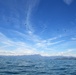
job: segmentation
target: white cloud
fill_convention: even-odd
[[[76,41],[76,38],[70,38],[74,41]]]
[[[75,0],[62,0],[68,5],[69,5]]]
[[[36,54],[35,51],[31,50],[23,49],[25,50],[19,49],[13,51],[11,50],[6,51],[8,50],[0,50],[0,55],[29,55]]]
[[[76,56],[74,53],[76,49],[68,49],[65,51],[60,52],[56,55],[65,56]]]

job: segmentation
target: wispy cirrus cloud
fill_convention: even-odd
[[[42,34],[46,31],[47,27],[47,25],[45,24],[43,24],[43,28],[40,34]]]
[[[60,40],[58,41],[56,40],[60,38],[64,36],[60,36],[49,38],[44,40],[44,39],[37,35],[36,35],[30,31],[28,33],[29,35],[16,31],[13,32],[17,35],[18,35],[26,40],[28,40],[34,43],[34,45],[38,46],[39,47],[43,47],[43,48],[53,45],[63,42],[65,40]],[[54,42],[53,43],[53,41],[54,41]]]
[[[57,40],[62,37],[64,36],[59,35],[61,36],[58,36],[50,38],[43,40],[45,39],[41,39],[37,42],[36,43],[37,46],[45,49],[49,49],[47,48],[50,47],[63,42],[66,40]]]
[[[62,0],[68,5],[69,5],[75,0]]]
[[[35,52],[36,49],[31,47],[31,46],[27,44],[24,42],[19,41],[17,42],[16,40],[16,42],[10,39],[2,33],[0,33],[0,55],[25,55],[34,54],[35,53],[36,55],[36,50]],[[3,45],[2,46],[2,44],[3,44]]]
[[[54,42],[45,40],[41,40],[41,41],[35,44],[39,47],[40,47],[44,48],[45,50],[45,48],[50,46],[51,47],[53,45],[55,45],[63,42],[65,40],[56,41]]]
[[[27,3],[27,14],[25,24],[27,33],[29,40],[30,40],[35,43],[35,46],[37,46],[41,48],[44,48],[58,43],[62,42],[63,40],[52,42],[50,41],[55,40],[58,38],[60,37],[49,38],[44,40],[44,39],[34,33],[35,31],[35,29],[33,27],[32,22],[31,24],[32,15],[34,11],[35,9],[36,11],[36,8],[39,4],[40,0],[30,0],[32,1],[29,0]],[[43,33],[47,27],[45,23],[44,26],[44,27],[41,33]]]
[[[10,38],[8,38],[3,34],[0,32],[0,42],[1,42],[6,45],[12,45],[13,42],[10,40],[8,39]]]
[[[35,37],[32,37],[31,41],[32,40],[32,42],[35,42],[34,44],[29,44],[26,42],[25,41],[23,42],[23,41],[14,41],[12,39],[8,38],[7,36],[0,32],[0,55],[30,55],[30,54],[39,54],[45,56],[45,55],[49,55],[48,52],[46,53],[46,50],[50,48],[48,48],[48,43],[50,47],[52,45],[56,44],[56,43],[59,43],[59,41],[58,42],[53,42],[52,44],[51,41],[48,42],[47,40],[39,39],[39,38],[37,38],[36,36]],[[24,34],[21,33],[21,32],[19,33],[18,31],[17,34],[20,34],[20,36],[24,37],[23,36],[25,37]],[[30,35],[34,36],[34,35],[32,35],[31,32]],[[3,45],[1,45],[2,43]],[[26,38],[25,38],[26,39]],[[54,39],[53,39],[54,40]],[[61,41],[60,41],[61,42]],[[49,43],[50,43],[50,44]]]
[[[7,36],[0,32],[0,43],[3,43],[3,45],[0,44],[0,55],[26,55],[39,54],[43,56],[49,56],[54,55],[52,56],[56,55],[71,56],[75,56],[74,51],[75,53],[75,49],[69,49],[64,51],[60,51],[59,53],[59,50],[56,54],[56,51],[54,54],[55,49],[52,48],[52,45],[56,46],[54,45],[61,43],[62,44],[64,40],[57,41],[58,38],[61,38],[59,37],[55,37],[44,40],[42,39],[38,39],[37,37],[33,37],[35,38],[35,41],[32,37],[31,41],[32,40],[32,38],[35,43],[33,44],[29,44],[26,42],[18,41],[14,41],[11,39],[7,37]],[[19,33],[20,32],[16,33],[21,35],[19,36],[23,36],[23,34],[21,32]],[[52,55],[51,52],[51,51],[53,51]],[[54,39],[55,42],[53,42]],[[49,49],[50,52],[48,52]],[[64,46],[63,44],[62,46]],[[31,36],[31,33],[30,34]]]
[[[39,36],[34,33],[35,31],[35,29],[34,29],[31,21],[33,13],[33,11],[34,13],[37,8],[40,2],[40,0],[28,0],[27,3],[27,11],[26,15],[25,26],[27,34],[25,35],[28,35],[28,39],[34,42],[36,42],[40,40]]]
[[[31,17],[34,11],[38,5],[40,0],[28,0],[27,3],[27,11],[25,24],[27,32],[28,31],[32,31],[33,33],[34,30],[32,26],[31,21],[32,18]]]
[[[3,33],[0,32],[0,55],[32,55],[32,54],[39,54],[45,56],[45,55],[49,55],[47,53],[37,50],[37,48],[36,48],[33,45],[31,46],[31,45],[26,43],[26,42],[22,42],[22,41],[14,41],[6,36]],[[18,33],[19,33],[19,32]],[[21,34],[21,33],[20,33]],[[21,35],[20,35],[21,36]],[[3,45],[2,45],[3,44]]]
[[[52,40],[56,40],[59,37],[49,38],[44,40],[44,39],[34,33],[35,32],[35,29],[33,28],[33,25],[32,26],[31,19],[32,19],[32,15],[33,13],[36,9],[39,4],[40,0],[29,0],[26,2],[27,3],[27,7],[26,8],[27,8],[27,11],[26,11],[26,21],[25,21],[25,27],[26,27],[26,30],[25,30],[27,33],[23,33],[18,31],[19,31],[13,30],[14,34],[16,34],[17,37],[16,38],[20,37],[21,40],[23,38],[24,40],[28,40],[31,41],[31,43],[34,43],[33,47],[38,46],[38,47],[35,48],[37,50],[37,48],[41,49],[40,48],[46,49],[45,48],[48,48],[48,46],[54,45],[59,43],[62,42],[62,40],[59,41],[52,42]],[[24,43],[25,44],[25,46],[23,46],[23,48],[27,49],[28,50],[29,47],[30,47],[30,44],[28,46],[27,41],[26,44],[23,42],[20,43],[20,42],[15,42],[8,38],[3,34],[1,36],[4,38],[5,41],[2,41],[2,44],[3,42],[10,47],[10,45],[17,48],[18,46],[21,47],[20,49],[22,48],[22,43]],[[18,16],[16,18],[14,17],[12,18],[12,21],[14,21],[14,24],[16,22],[17,19],[19,21],[18,19]],[[45,24],[43,29],[42,34],[45,30],[48,27]],[[16,26],[19,26],[19,27],[16,28],[20,28],[20,25],[17,24],[17,25],[15,25],[15,28]],[[28,48],[25,47],[29,46]],[[7,39],[8,39],[8,42],[7,42]],[[30,50],[33,49],[31,48]],[[16,20],[14,21],[14,19]],[[5,37],[3,37],[4,35]],[[19,44],[21,44],[19,45]],[[18,35],[18,36],[17,36]],[[7,43],[8,43],[8,44]],[[19,44],[18,44],[19,43]],[[21,46],[20,45],[21,45]],[[7,46],[6,46],[7,47]],[[17,50],[17,49],[16,50]]]

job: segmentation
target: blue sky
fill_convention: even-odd
[[[0,55],[22,55],[39,54],[45,56],[56,56],[60,55],[65,56],[76,56],[76,1],[74,0],[0,0]]]

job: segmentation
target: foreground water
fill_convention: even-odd
[[[0,57],[0,75],[76,75],[76,60],[62,60],[54,59],[56,60],[48,59],[35,59],[31,58],[33,59],[20,58],[16,57],[18,58],[12,57]]]

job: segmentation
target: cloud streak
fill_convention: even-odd
[[[27,5],[27,13],[26,20],[25,24],[27,32],[28,31],[32,31],[33,32],[34,31],[30,20],[31,20],[31,16],[32,16],[34,10],[35,10],[39,3],[39,0],[28,0]]]
[[[68,5],[69,5],[75,0],[62,0]]]

